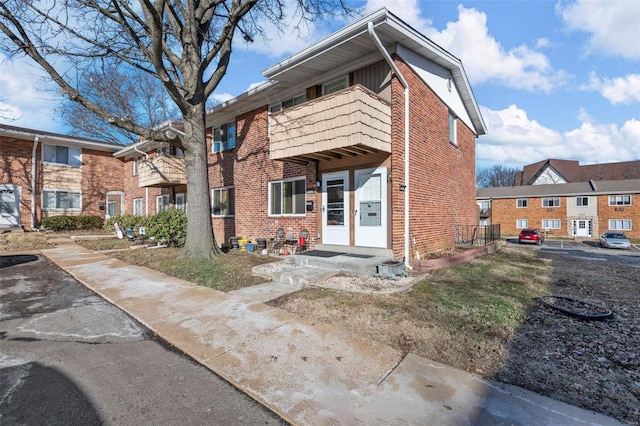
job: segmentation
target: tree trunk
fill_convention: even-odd
[[[185,136],[183,136],[183,145],[185,149],[188,206],[187,211],[187,233],[185,245],[183,251],[184,256],[192,258],[211,258],[222,253],[216,242],[212,226],[208,171],[208,153],[206,141],[205,120],[205,112],[204,105],[194,107],[190,113],[184,115]]]

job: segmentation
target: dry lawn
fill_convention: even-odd
[[[500,252],[480,258],[459,267],[433,272],[407,291],[389,294],[358,294],[336,289],[309,288],[271,302],[274,306],[351,330],[401,349],[490,378],[520,386],[565,402],[612,416],[628,424],[640,425],[640,259],[624,264],[558,254],[540,254],[538,248],[506,246]],[[250,271],[253,265],[274,260],[264,256],[237,252],[209,261],[194,261],[181,258],[178,249],[125,250],[111,254],[128,262],[146,266],[223,291],[263,282],[264,278],[252,277]],[[613,318],[603,321],[584,321],[564,315],[541,304],[537,297],[545,293],[569,295],[602,304],[614,312]],[[43,233],[0,234],[0,252],[50,247]],[[129,243],[113,240],[109,242],[82,242],[85,246],[98,250],[127,247]]]

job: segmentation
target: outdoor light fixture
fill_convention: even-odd
[[[406,185],[404,184],[400,184],[399,186],[399,190],[402,192],[404,192],[406,189]]]

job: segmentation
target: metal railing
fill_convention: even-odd
[[[495,224],[484,226],[474,225],[455,225],[456,237],[456,242],[458,245],[473,246],[485,246],[501,239],[501,235],[500,224]]]

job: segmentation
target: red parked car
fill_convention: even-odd
[[[539,245],[544,241],[544,236],[540,229],[522,229],[520,233],[518,238],[520,244],[525,243],[530,243],[534,244]]]

